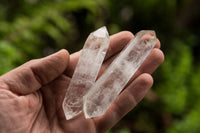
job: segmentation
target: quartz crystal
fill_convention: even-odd
[[[113,102],[134,74],[141,65],[150,52],[153,48],[157,42],[155,32],[153,31],[141,31],[136,34],[135,38],[130,41],[130,42],[126,47],[112,63],[102,76],[100,77],[92,87],[88,93],[84,96],[84,105],[83,110],[86,118],[90,118],[99,116],[104,114],[109,107]]]
[[[81,53],[80,57],[75,70],[68,88],[63,102],[63,109],[67,120],[68,120],[76,116],[82,112],[83,106],[83,97],[93,85],[94,84],[101,66],[107,51],[109,44],[110,41],[108,33],[106,27],[103,27],[99,29],[90,34],[86,41]]]

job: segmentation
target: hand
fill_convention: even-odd
[[[143,98],[148,90],[153,84],[153,80],[150,74],[164,61],[164,56],[161,50],[159,49],[160,45],[159,40],[155,47],[140,68],[136,73],[123,91],[103,116],[98,117],[91,119],[85,119],[83,114],[73,119],[66,121],[62,108],[62,102],[63,100],[72,75],[80,55],[80,51],[69,56],[68,52],[66,50],[62,50],[50,56],[40,59],[30,61],[15,69],[0,77],[0,133],[27,133],[31,132],[40,133],[46,132],[48,133],[53,132],[58,133],[62,132],[69,133],[97,133],[105,132],[109,129],[116,123],[126,114],[135,107],[138,102]],[[125,31],[111,36],[111,43],[104,62],[100,72],[100,76],[121,50],[133,37],[132,33]]]

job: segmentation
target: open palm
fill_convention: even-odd
[[[48,133],[52,132],[59,133],[97,133],[105,132],[121,119],[127,113],[136,106],[136,105],[144,96],[153,83],[153,78],[149,75],[163,62],[164,58],[162,51],[159,49],[160,45],[159,40],[155,47],[140,68],[136,73],[122,92],[103,116],[90,119],[85,119],[83,114],[80,115],[70,120],[66,120],[62,108],[62,103],[74,70],[80,55],[80,51],[69,56],[68,52],[66,50],[62,50],[59,52],[45,58],[30,61],[0,77],[0,133],[27,133],[31,132],[42,133]],[[111,36],[111,42],[104,62],[100,71],[99,77],[102,74],[112,61],[122,49],[134,36],[129,32],[125,31]]]

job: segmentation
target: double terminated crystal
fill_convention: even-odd
[[[135,38],[131,40],[127,46],[113,62],[102,76],[95,82],[95,81],[109,45],[109,36],[105,27],[103,27],[98,30],[90,34],[86,42],[76,68],[69,86],[63,103],[63,107],[66,118],[70,119],[79,114],[83,111],[86,118],[90,118],[99,116],[104,114],[109,107],[113,102],[143,62],[155,45],[156,43],[156,37],[154,31],[141,31],[136,34]]]
[[[83,49],[82,50],[81,55],[78,62],[67,91],[66,95],[63,102],[63,107],[66,118],[66,119],[70,119],[76,116],[82,112],[83,106],[83,97],[93,85],[94,84],[103,61],[110,42],[108,33],[106,27],[102,27],[89,35],[88,39],[86,41]]]
[[[156,37],[154,32],[152,31],[140,31],[135,37],[128,45],[113,62],[106,71],[96,82],[92,87],[88,93],[84,97],[84,109],[83,107],[84,113],[86,118],[96,117],[104,114],[109,107],[113,102],[134,74],[141,65],[156,43]]]

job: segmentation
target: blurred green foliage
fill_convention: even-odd
[[[108,27],[110,33],[113,34],[122,30],[128,30],[134,33],[144,29],[151,29],[155,30],[162,45],[162,49],[165,54],[165,61],[161,67],[153,74],[155,83],[151,90],[140,104],[108,132],[111,133],[132,133],[130,132],[140,133],[199,133],[200,129],[200,66],[199,62],[200,56],[200,27],[199,23],[200,17],[200,0],[120,0],[13,0],[9,1],[5,0],[0,0],[0,75],[31,59],[45,56],[65,47],[71,53],[81,49],[88,34],[98,28],[104,25]]]

